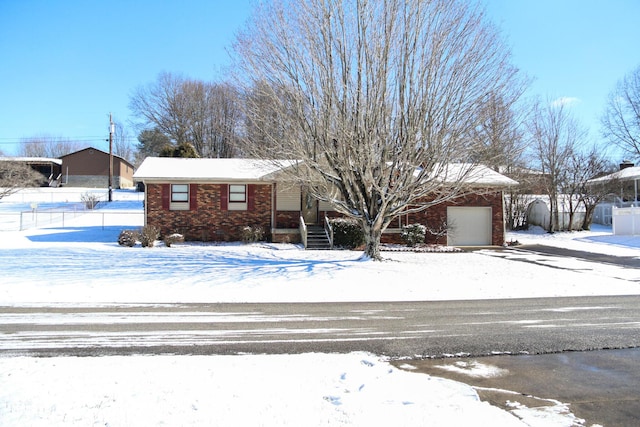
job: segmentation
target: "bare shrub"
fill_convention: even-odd
[[[454,224],[448,224],[446,219],[441,219],[441,221],[437,223],[426,226],[425,230],[429,235],[433,237],[436,244],[439,244],[441,240],[454,230]]]
[[[86,209],[91,210],[92,210],[96,207],[99,202],[99,197],[92,193],[88,193],[88,192],[81,195],[81,200],[83,203]]]
[[[140,242],[143,247],[154,247],[155,241],[159,239],[160,235],[159,229],[157,227],[150,225],[141,228],[139,234]]]
[[[118,238],[118,244],[122,246],[133,247],[138,240],[138,232],[134,230],[122,230]]]
[[[260,226],[246,226],[242,228],[241,238],[244,243],[250,243],[260,241],[264,239],[265,234],[264,229]]]
[[[178,233],[175,233],[164,237],[164,242],[166,247],[171,247],[172,244],[176,243],[180,243],[184,242],[184,236]]]

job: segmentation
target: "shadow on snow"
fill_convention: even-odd
[[[26,237],[31,241],[41,243],[62,243],[66,242],[73,243],[117,243],[118,236],[123,229],[128,227],[118,226],[89,226],[85,227],[72,227],[46,228],[48,234],[39,234]]]
[[[87,266],[90,266],[90,277],[94,279],[102,277],[119,278],[130,281],[165,280],[194,282],[225,283],[266,278],[281,277],[285,280],[293,278],[304,278],[317,273],[332,273],[368,259],[359,252],[351,252],[346,256],[331,255],[322,251],[308,251],[296,247],[279,250],[276,246],[262,245],[188,243],[168,247],[160,246],[150,248],[117,246],[117,238],[123,227],[118,226],[100,227],[50,228],[47,234],[29,236],[29,241],[41,243],[104,243],[108,245],[94,248],[68,247],[29,248],[4,252],[0,250],[0,262],[15,266],[13,274],[24,275],[24,269],[28,269],[28,275],[43,275],[53,267],[57,275],[70,275],[87,274]]]

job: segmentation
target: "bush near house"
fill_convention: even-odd
[[[122,246],[133,247],[137,243],[138,239],[138,232],[134,230],[123,230],[119,235],[118,240],[118,244]]]
[[[139,233],[139,237],[142,247],[153,247],[156,240],[158,240],[160,236],[160,232],[158,228],[154,226],[145,226],[141,228]]]
[[[243,243],[248,243],[260,241],[264,239],[265,234],[264,229],[260,226],[256,226],[252,227],[250,226],[246,226],[242,228],[241,236]]]
[[[404,227],[403,227],[401,236],[403,240],[407,246],[414,247],[425,242],[426,231],[426,227],[421,224],[410,224]]]
[[[335,218],[330,220],[331,228],[332,226],[334,239],[333,242],[335,247],[342,247],[352,249],[360,246],[364,244],[364,234],[357,221],[347,218]]]
[[[172,244],[176,243],[180,243],[184,242],[184,236],[178,233],[174,233],[164,237],[163,241],[164,241],[166,247],[171,247]]]

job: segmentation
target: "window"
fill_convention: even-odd
[[[246,203],[246,185],[229,185],[229,203]]]
[[[253,185],[237,184],[229,184],[224,186],[221,203],[222,210],[232,210],[236,211],[245,210],[250,210],[253,196],[252,189]]]
[[[171,203],[189,203],[189,184],[171,184]]]
[[[197,210],[197,200],[198,184],[173,184],[166,183],[161,184],[162,200],[162,210]]]

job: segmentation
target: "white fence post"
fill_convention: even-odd
[[[632,206],[624,208],[618,208],[614,206],[612,208],[612,231],[614,235],[640,235],[640,208],[636,206]]]

